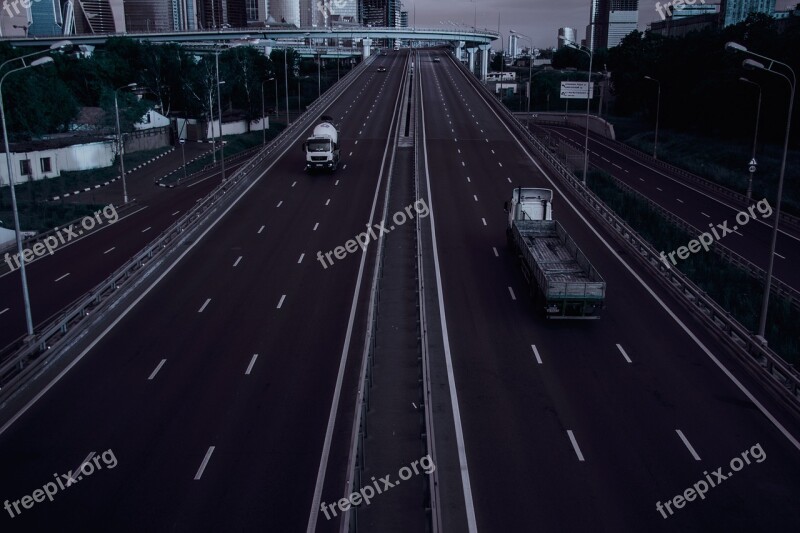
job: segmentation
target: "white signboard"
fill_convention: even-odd
[[[560,87],[560,94],[561,98],[574,99],[586,99],[587,89],[588,82],[562,81]],[[593,98],[594,86],[594,82],[591,85],[589,98]]]

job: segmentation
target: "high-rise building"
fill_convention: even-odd
[[[407,28],[408,28],[409,24],[409,15],[408,11],[404,10],[403,9],[400,13],[400,27]]]
[[[557,48],[560,49],[564,47],[568,43],[577,43],[577,31],[573,28],[567,27],[563,27],[558,29],[558,44]]]
[[[774,14],[775,8],[776,0],[721,0],[721,11],[723,19],[723,26],[727,26],[739,23],[743,21],[752,13],[762,13],[770,15]]]
[[[188,31],[197,29],[197,20],[196,13],[197,11],[196,0],[171,0],[172,29],[176,31]]]
[[[269,6],[269,14],[277,23],[286,23],[294,25],[298,27],[301,25],[300,10],[300,0],[271,0]]]
[[[74,32],[78,34],[94,34],[126,32],[123,0],[73,0]]]
[[[400,14],[402,6],[401,0],[363,0],[362,16],[361,24],[380,27],[399,27],[401,22],[401,18]]]
[[[509,33],[508,40],[508,54],[512,59],[516,59],[517,55],[519,54],[519,50],[518,46],[519,36],[513,33]]]
[[[160,0],[125,0],[124,7],[126,30],[130,32],[161,31],[169,31],[174,29],[173,8],[170,1]]]
[[[592,0],[590,8],[590,23],[587,27],[586,46],[595,49],[610,48],[618,45],[623,38],[638,27],[638,0]]]
[[[237,28],[242,28],[247,26],[247,17],[246,0],[196,0],[197,14],[197,25],[198,29],[206,29],[226,27]]]
[[[263,23],[267,20],[269,0],[245,0],[246,18],[248,25]]]

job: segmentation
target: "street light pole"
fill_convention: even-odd
[[[212,161],[215,166],[216,163],[216,146],[214,130],[213,125],[214,120],[213,115],[213,109],[212,96],[213,88],[209,86],[209,112],[210,120],[209,124],[211,129],[212,149]]]
[[[286,126],[289,127],[289,102],[288,79],[288,62],[287,58],[288,52],[288,48],[284,48],[284,59],[285,81],[285,88],[286,110]]]
[[[592,27],[590,43],[592,48],[588,49],[573,42],[567,43],[567,46],[582,52],[588,54],[589,58],[588,80],[587,87],[587,104],[586,115],[585,136],[584,159],[582,182],[585,187],[587,183],[588,163],[589,121],[591,99],[592,77],[593,53],[593,47],[594,42],[593,35],[593,29]]]
[[[45,64],[53,61],[52,57],[47,56],[36,60],[27,65],[9,71],[0,78],[0,122],[2,122],[2,129],[7,167],[9,185],[15,229],[15,233],[17,249],[17,257],[21,278],[26,326],[27,335],[32,336],[34,332],[33,327],[30,300],[27,282],[25,263],[25,258],[22,247],[22,239],[19,218],[19,213],[15,193],[15,186],[13,176],[13,169],[5,116],[2,94],[2,84],[9,75],[29,68]],[[0,68],[6,64],[4,63]]]
[[[123,198],[124,204],[128,204],[128,199],[124,163],[124,147],[120,124],[118,101],[118,91],[127,88],[135,88],[138,83],[130,83],[118,88],[114,90],[114,100],[116,120],[117,138],[118,153],[120,158],[120,170],[123,189]]]
[[[771,243],[759,324],[758,335],[766,344],[765,331],[773,272],[780,216],[780,212],[788,149],[792,116],[794,105],[794,99],[796,87],[796,76],[794,70],[788,65],[768,57],[749,51],[743,46],[733,42],[729,42],[724,46],[729,50],[736,50],[768,61],[768,66],[751,59],[745,59],[742,66],[746,69],[758,69],[779,76],[787,81],[790,90],[786,129],[785,134],[783,153],[774,212],[775,213],[772,231]],[[773,69],[776,65],[785,68],[791,74],[791,78]]]
[[[261,86],[261,95],[262,127],[262,145],[266,145],[265,122],[265,116],[264,93],[264,85],[269,79],[262,81]]]
[[[221,109],[221,97],[219,73],[219,57],[221,50],[216,51],[215,58],[217,92],[218,115],[219,119],[220,149],[221,173],[222,181],[226,180],[225,172],[224,149],[224,141],[222,129],[223,125],[223,121]]]
[[[529,68],[528,85],[527,112],[530,113],[532,94],[532,66],[534,53],[534,49],[533,42],[532,38],[526,35],[521,33],[514,30],[510,30],[510,33],[518,35],[528,40],[530,48],[529,49]]]
[[[318,54],[318,100],[321,96],[321,54]]]
[[[750,165],[751,169],[749,173],[748,186],[746,196],[748,204],[750,202],[752,195],[752,187],[755,167],[757,143],[760,119],[760,115],[762,99],[762,89],[761,85],[744,77],[740,77],[739,80],[748,84],[755,85],[758,89],[758,95],[757,112],[755,124],[754,138]]]
[[[657,110],[655,130],[653,155],[654,159],[657,159],[658,134],[659,132],[660,105],[661,95],[661,86],[660,81],[653,78],[649,76],[644,76],[644,79],[655,82],[657,85],[658,90],[657,93]]]

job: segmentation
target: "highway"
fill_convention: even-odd
[[[434,64],[424,52],[421,67],[425,116],[425,143],[447,326],[462,420],[472,500],[478,531],[719,531],[786,531],[799,523],[800,463],[797,424],[743,372],[687,314],[651,280],[632,271],[623,251],[569,202],[524,151],[449,58]],[[527,298],[524,279],[506,244],[504,203],[515,186],[556,188],[554,214],[608,282],[607,310],[598,322],[543,321]],[[769,458],[747,467],[703,500],[693,502],[664,519],[655,506],[685,491],[694,482],[759,443]]]
[[[352,327],[363,311],[362,277],[369,275],[356,254],[324,270],[315,258],[317,252],[332,249],[359,233],[370,220],[380,184],[387,138],[406,54],[377,59],[327,112],[341,121],[343,164],[333,176],[304,174],[299,141],[269,165],[261,179],[106,335],[102,336],[80,362],[0,435],[1,494],[15,500],[52,480],[54,472],[74,471],[90,453],[113,450],[119,465],[94,473],[45,502],[9,520],[14,531],[167,531],[305,530],[321,463],[327,464],[324,484],[336,488],[334,497],[321,490],[324,500],[337,498],[344,480],[355,388],[352,379],[358,358],[347,359],[351,347],[360,351],[364,328]],[[327,426],[341,364],[341,423],[331,432]],[[62,264],[80,265],[86,257],[62,257]],[[95,253],[112,244],[101,240],[89,248]],[[327,432],[332,435],[327,457],[322,452]],[[318,526],[318,531],[334,530],[334,521]],[[388,67],[388,73],[375,72],[380,63]],[[133,231],[141,232],[141,218]]]
[[[589,147],[592,164],[619,179],[662,207],[702,231],[711,231],[712,226],[722,238],[715,240],[766,271],[769,254],[772,229],[770,216],[774,207],[774,197],[766,198],[763,211],[754,208],[755,220],[748,212],[748,218],[741,216],[744,226],[738,223],[735,216],[742,210],[730,202],[670,176],[662,170],[653,168],[644,161],[615,147],[613,142],[590,135]],[[792,228],[781,228],[776,247],[775,276],[796,290],[800,290],[800,272],[793,266],[800,262],[800,235]],[[583,153],[586,135],[572,128],[535,126],[535,130],[548,132],[565,140]],[[764,199],[753,196],[751,206]],[[730,232],[726,233],[717,225],[726,225]],[[663,250],[667,254],[674,250]]]
[[[380,220],[389,174],[408,170],[394,164],[393,135],[405,106],[400,94],[410,60],[421,95],[414,110],[420,189],[431,211],[422,226],[424,285],[430,357],[445,381],[434,383],[431,402],[448,408],[437,412],[436,441],[445,532],[722,531],[790,531],[800,522],[800,423],[784,403],[770,394],[667,290],[638,268],[625,251],[524,148],[456,62],[442,50],[403,51],[376,57],[322,114],[334,116],[341,136],[342,165],[334,174],[306,174],[300,148],[308,130],[258,167],[258,180],[198,238],[182,243],[180,259],[143,285],[140,296],[101,334],[81,342],[81,358],[0,430],[0,497],[3,531],[198,531],[339,532],[341,521],[316,510],[341,499],[348,475],[376,246],[324,266],[317,259]],[[605,311],[600,321],[545,321],[531,302],[522,272],[507,243],[504,204],[514,187],[545,187],[555,190],[553,213],[608,283]],[[211,178],[194,188],[180,187],[157,195],[138,212],[30,266],[37,322],[80,295],[140,249],[216,184]],[[415,286],[411,228],[385,237],[394,270],[393,297],[407,307],[383,315],[382,326],[396,345],[384,346],[385,352],[415,358],[414,296],[404,297],[398,287]],[[409,397],[389,388],[376,396],[383,449],[370,457],[376,470],[409,463],[399,448],[414,450],[413,432],[404,431],[392,448],[392,416],[413,422],[423,416],[390,400]],[[425,516],[419,478],[402,489],[376,497],[358,523],[361,532],[380,522],[383,533],[404,530],[381,519],[381,505],[397,514],[396,501],[414,501],[407,523]],[[22,329],[17,273],[0,277],[3,314],[3,337],[16,338]],[[54,496],[15,513],[13,503],[80,468],[86,461],[97,468]],[[680,508],[659,507],[704,479],[720,483]],[[417,360],[385,365],[384,377],[401,367],[415,381]],[[707,211],[714,223],[733,218],[722,205]],[[782,240],[780,253],[797,254],[797,244]],[[410,195],[409,183],[397,180],[397,188]],[[384,205],[395,207],[407,201],[398,196]]]

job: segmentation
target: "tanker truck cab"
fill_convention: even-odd
[[[337,169],[339,163],[340,153],[340,149],[338,141],[338,132],[333,123],[332,117],[327,116],[323,116],[320,123],[314,129],[311,136],[303,144],[303,149],[306,155],[306,170],[311,171],[321,169],[325,169],[332,172]]]

